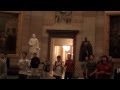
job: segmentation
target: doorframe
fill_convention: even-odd
[[[75,64],[76,54],[76,37],[79,32],[79,30],[52,30],[48,29],[50,30],[46,30],[48,34],[48,46],[47,59],[50,60],[50,54],[51,42],[52,38],[68,38],[73,39],[73,60]],[[75,70],[75,66],[74,64],[74,68]]]

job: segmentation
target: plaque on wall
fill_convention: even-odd
[[[15,54],[16,52],[16,44],[17,34],[18,20],[18,14],[10,13],[8,13],[0,12],[0,54],[5,53],[3,52],[7,52],[9,54]]]
[[[120,16],[110,16],[110,26],[109,39],[109,55],[113,57],[114,58],[120,58]]]
[[[56,11],[55,14],[55,22],[58,23],[64,23],[68,24],[71,23],[72,19],[72,11]]]

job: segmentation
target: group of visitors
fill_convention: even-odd
[[[26,79],[27,77],[27,72],[30,68],[33,72],[33,76],[35,76],[36,73],[34,72],[37,70],[40,63],[40,59],[38,58],[36,53],[34,53],[33,58],[32,56],[31,61],[27,59],[27,53],[25,52],[22,53],[22,58],[20,59],[18,64],[19,68],[19,79]]]
[[[62,79],[62,75],[64,79],[72,79],[74,71],[74,62],[71,58],[71,54],[68,54],[68,58],[65,62],[65,65],[64,63],[61,59],[61,56],[57,56],[57,61],[55,61],[54,68],[53,69],[54,73],[54,77],[57,79]],[[65,72],[65,76],[64,74]]]
[[[109,59],[109,57],[105,55],[101,56],[99,60],[97,60],[99,61],[95,60],[95,56],[93,55],[88,56],[90,57],[86,56],[84,61],[82,61],[81,66],[81,67],[83,71],[83,75],[85,79],[111,79],[114,72],[113,71],[113,62],[112,62],[110,57]]]
[[[27,79],[27,72],[30,68],[31,69],[33,73],[32,72],[33,76],[37,73],[34,72],[38,69],[40,63],[40,59],[38,58],[36,53],[35,52],[33,56],[30,61],[27,57],[27,53],[26,52],[22,52],[22,56],[20,60],[18,61],[18,65],[19,69],[18,76],[19,79]],[[0,58],[0,79],[6,79],[8,74],[7,72],[10,67],[10,59],[8,58],[6,53],[5,52],[4,57]]]
[[[100,60],[96,60],[95,56],[93,55],[89,55],[91,56],[86,56],[84,61],[80,62],[83,73],[84,78],[87,79],[111,79],[114,73],[114,65],[112,61],[112,58],[105,55],[102,56],[98,59]],[[73,59],[72,61],[71,54],[68,54],[67,56],[67,60],[65,60],[65,62],[62,61],[61,56],[57,56],[57,60],[55,61],[54,66],[55,67],[51,68],[51,64],[49,60],[47,58],[46,60],[43,64],[43,68],[42,69],[44,72],[45,77],[46,77],[51,73],[49,72],[53,70],[54,74],[53,72],[53,77],[55,77],[57,79],[71,79],[73,78],[74,70],[75,70],[74,68],[75,64]],[[30,61],[27,57],[27,53],[26,52],[22,52],[22,56],[18,63],[19,69],[19,75],[18,73],[19,79],[27,79],[27,71],[30,70],[32,71],[32,76],[36,76],[36,73],[39,67],[42,63],[39,57],[38,58],[36,53],[34,53],[32,58],[31,59]],[[7,54],[4,54],[4,57],[0,58],[0,79],[6,79],[7,73],[7,69],[11,68],[10,67],[10,60],[7,56]]]

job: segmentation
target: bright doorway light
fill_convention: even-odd
[[[63,46],[63,48],[67,53],[70,49],[70,46]]]

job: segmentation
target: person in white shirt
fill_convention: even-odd
[[[57,61],[55,61],[54,70],[55,73],[54,76],[56,79],[62,79],[63,69],[63,63],[61,59],[61,56],[57,56]]]
[[[29,61],[27,58],[27,54],[28,53],[24,52],[22,54],[22,59],[20,59],[18,64],[19,68],[19,79],[27,79],[27,72],[29,69],[30,68]]]

